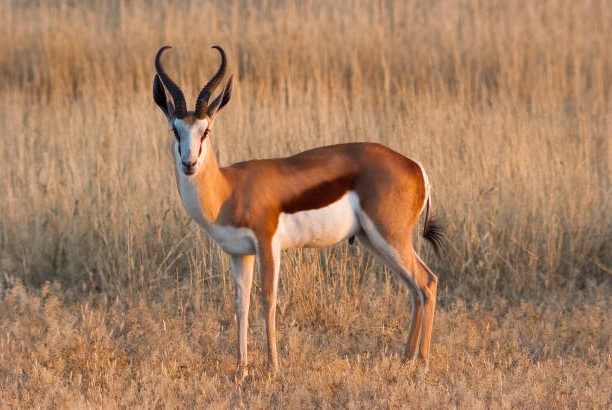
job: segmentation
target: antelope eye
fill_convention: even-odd
[[[210,132],[210,130],[208,129],[206,129],[203,134],[201,139],[202,141],[207,137]]]

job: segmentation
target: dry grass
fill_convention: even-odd
[[[336,2],[232,1],[201,5],[163,2],[117,1],[79,5],[66,1],[0,2],[0,130],[0,216],[0,407],[406,407],[564,407],[603,408],[612,406],[611,370],[612,174],[612,8],[607,2],[555,0],[541,2],[367,1]],[[219,117],[214,136],[221,164],[247,158],[285,155],[322,144],[362,140],[379,141],[423,162],[434,188],[434,205],[447,224],[451,247],[444,259],[436,261],[424,245],[421,252],[441,278],[430,370],[401,365],[397,357],[407,333],[409,295],[386,270],[359,249],[344,245],[325,251],[288,251],[283,261],[279,325],[282,374],[271,379],[264,372],[264,338],[258,297],[254,298],[250,344],[255,375],[240,389],[231,383],[235,331],[229,261],[185,216],[176,192],[164,119],[150,98],[154,52],[166,42],[176,46],[167,62],[193,104],[197,90],[216,68],[217,58],[210,45],[223,45],[237,79],[233,100]]]

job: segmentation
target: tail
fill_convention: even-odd
[[[429,210],[430,212],[430,198],[429,189],[427,189],[425,220],[423,233],[422,235],[424,239],[430,242],[437,256],[440,258],[446,247],[446,239],[444,231],[444,226],[433,218],[432,216],[430,220]]]

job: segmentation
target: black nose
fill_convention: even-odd
[[[192,161],[181,161],[182,166],[183,168],[183,172],[187,175],[191,175],[195,173],[195,169],[196,161],[190,162]]]

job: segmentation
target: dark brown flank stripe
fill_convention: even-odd
[[[319,184],[301,192],[298,195],[283,202],[281,209],[283,213],[294,213],[302,211],[322,208],[333,203],[339,199],[351,189],[356,173],[351,173],[337,177],[332,180],[325,181]]]

